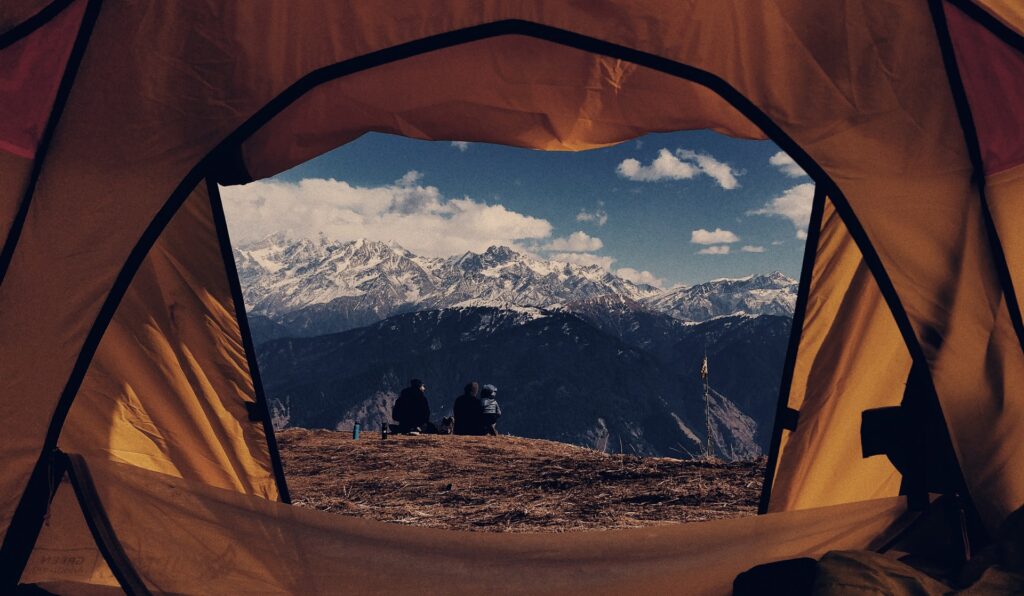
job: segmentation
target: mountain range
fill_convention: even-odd
[[[411,377],[426,379],[435,420],[448,413],[463,384],[470,379],[497,385],[505,414],[500,425],[502,432],[636,454],[684,457],[700,453],[707,440],[704,388],[697,373],[705,354],[711,363],[710,412],[715,453],[742,460],[762,454],[767,448],[796,292],[796,282],[780,273],[719,280],[665,290],[627,280],[600,268],[544,259],[500,245],[447,258],[420,257],[390,242],[292,239],[280,234],[235,249],[235,254],[265,386],[277,427],[347,428],[357,422],[372,430],[388,419],[391,405]]]
[[[587,266],[535,257],[505,246],[492,246],[482,253],[471,252],[446,258],[421,257],[393,243],[365,240],[347,241],[294,239],[280,233],[236,248],[234,253],[256,341],[285,336],[309,336],[342,331],[368,325],[397,314],[462,306],[502,307],[506,305],[528,306],[572,312],[601,310],[602,305],[664,315],[683,322],[698,322],[721,316],[740,314],[767,314],[791,316],[795,302],[797,282],[779,272],[736,279],[722,279],[664,290],[624,279],[596,265]]]
[[[702,382],[697,374],[702,354],[684,349],[687,343],[701,344],[714,336],[737,335],[716,344],[718,351],[708,355],[714,366],[727,358],[738,365],[755,354],[762,354],[766,367],[751,369],[710,392],[714,453],[732,459],[747,459],[762,454],[766,443],[759,421],[744,411],[744,406],[725,395],[724,387],[748,401],[774,404],[789,319],[770,315],[757,317],[735,316],[678,328],[676,359],[666,360],[602,330],[577,314],[534,308],[456,307],[398,315],[362,328],[316,337],[275,339],[260,345],[260,367],[277,426],[348,428],[357,421],[367,429],[377,429],[409,377],[425,378],[434,419],[447,414],[465,382],[471,378],[496,385],[504,413],[499,426],[502,432],[579,444],[615,452],[682,457],[700,453],[707,438]],[[728,374],[724,365],[714,372]]]

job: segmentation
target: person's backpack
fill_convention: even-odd
[[[491,415],[497,418],[501,416],[501,410],[496,398],[486,397],[481,399],[481,405],[482,413],[486,415]]]

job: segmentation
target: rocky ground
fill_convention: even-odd
[[[754,515],[765,466],[764,458],[753,462],[693,461],[608,454],[556,442],[512,437],[394,436],[385,441],[370,432],[355,442],[348,433],[290,428],[277,434],[287,479],[295,505],[395,523],[452,529],[501,532],[554,532],[593,529],[625,528]]]

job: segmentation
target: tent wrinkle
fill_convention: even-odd
[[[221,196],[216,183],[212,177],[207,177],[206,182],[212,216],[228,282],[242,346],[251,382],[254,402],[245,401],[245,407],[251,421],[254,411],[260,415],[263,430],[278,497],[283,503],[290,504],[291,499],[274,433],[274,429],[269,406],[260,374],[256,352],[244,305],[244,300],[231,244]]]
[[[394,525],[289,506],[125,465],[82,457],[79,463],[92,477],[97,507],[106,515],[125,554],[125,567],[133,569],[145,588],[155,592],[190,593],[334,593],[340,585],[358,586],[359,592],[391,593],[415,590],[431,593],[479,593],[500,585],[505,592],[551,594],[570,592],[609,594],[633,590],[665,592],[684,584],[695,594],[727,594],[735,575],[752,564],[796,556],[820,556],[828,549],[880,548],[898,536],[917,516],[906,511],[904,500],[898,497],[825,508],[727,520],[614,531],[531,534],[470,533]],[[36,582],[55,581],[62,576],[36,561],[25,573]],[[58,523],[66,525],[66,519],[83,513],[64,509],[53,511]],[[54,535],[46,534],[40,539],[49,553],[55,553]],[[145,536],[159,536],[161,541],[146,545]],[[78,542],[67,546],[80,550],[89,545]],[[433,583],[424,588],[422,578],[429,575]],[[82,581],[81,576],[65,574],[65,579]]]

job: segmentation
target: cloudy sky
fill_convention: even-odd
[[[771,142],[742,141],[703,131],[649,135],[614,147],[577,153],[543,152],[476,143],[429,142],[373,133],[271,179],[222,189],[232,241],[241,245],[279,231],[313,239],[321,234],[341,241],[362,237],[395,242],[420,255],[447,256],[502,243],[544,257],[599,265],[631,279],[664,286],[780,270],[794,277],[798,276],[813,188],[810,179]]]

